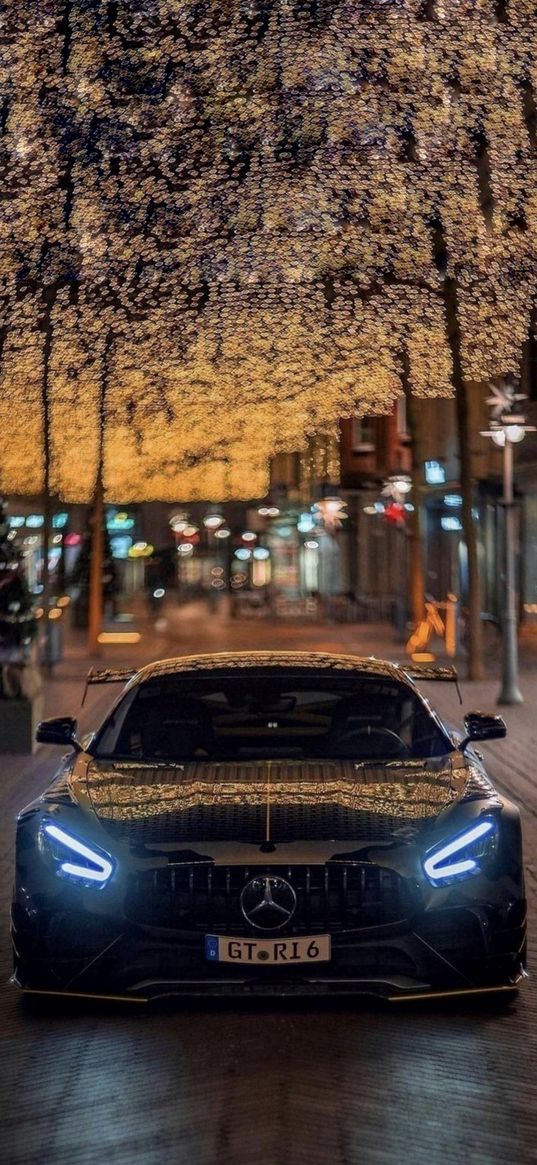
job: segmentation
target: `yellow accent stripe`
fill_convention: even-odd
[[[266,821],[265,840],[268,844],[271,839],[271,760],[268,760],[267,765],[267,791],[266,814]]]
[[[506,993],[513,993],[517,991],[520,980],[517,980],[517,984],[511,986],[459,989],[436,992],[422,992],[391,996],[387,997],[389,1002],[403,1002],[407,1000],[420,1000],[450,998],[465,996]]]
[[[38,989],[21,988],[23,994],[37,995],[42,996],[52,996],[65,999],[70,998],[91,999],[118,1002],[125,1002],[141,1004],[146,1004],[150,1001],[147,997],[123,995],[114,995],[67,991],[62,991]]]

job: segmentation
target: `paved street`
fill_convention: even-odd
[[[6,981],[11,970],[7,924],[15,814],[46,784],[58,760],[57,750],[42,748],[33,758],[2,757],[1,952],[2,1106],[4,1125],[0,1159],[13,1165],[97,1165],[157,1165],[166,1160],[187,1165],[300,1165],[385,1165],[406,1159],[414,1165],[501,1165],[537,1161],[535,984],[530,980],[510,1012],[502,1015],[478,1004],[421,1005],[393,1008],[343,1001],[196,1002],[153,1011],[98,1005],[29,1010]],[[343,650],[401,658],[402,651],[387,628],[351,625],[269,624],[260,619],[226,620],[195,606],[181,613],[168,612],[167,626],[158,633],[142,624],[143,639],[128,658],[140,661],[167,654],[262,646]],[[537,668],[527,647],[522,682],[526,704],[506,711],[510,739],[483,748],[499,785],[521,805],[524,820],[530,911],[530,948],[535,966],[537,797],[534,775],[537,752]],[[76,713],[86,664],[82,642],[73,640],[47,691],[47,713]],[[493,709],[499,682],[491,678],[478,685],[463,684],[464,708]],[[439,708],[453,720],[461,717],[452,685],[428,685]],[[88,727],[110,696],[91,692],[80,723]],[[107,648],[105,661],[126,661],[126,649]]]

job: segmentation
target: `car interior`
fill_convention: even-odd
[[[120,703],[97,740],[97,755],[165,761],[226,760],[269,757],[319,758],[323,757],[360,760],[400,760],[444,755],[454,746],[420,699],[405,685],[389,681],[338,684],[333,682],[280,680],[264,681],[193,681],[186,687],[183,679],[174,683],[169,680],[143,683],[123,711]]]

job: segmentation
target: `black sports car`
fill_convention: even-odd
[[[519,812],[494,789],[471,742],[505,735],[502,719],[473,712],[465,719],[465,739],[445,726],[418,689],[412,668],[372,659],[320,654],[275,652],[188,657],[157,662],[137,672],[90,672],[89,682],[129,681],[99,730],[80,744],[71,717],[42,722],[37,739],[72,746],[50,788],[19,815],[13,921],[16,984],[27,990],[147,1000],[172,994],[288,993],[369,993],[393,1000],[454,993],[514,990],[525,971],[525,908]],[[456,679],[453,669],[428,667],[419,672],[424,679]]]

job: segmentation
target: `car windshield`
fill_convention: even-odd
[[[452,743],[426,705],[407,684],[383,677],[286,676],[244,675],[223,678],[217,674],[201,677],[170,676],[147,680],[127,693],[98,734],[93,751],[99,757],[179,762],[184,761],[239,761],[251,758],[323,758],[382,761],[440,757],[453,749]]]

